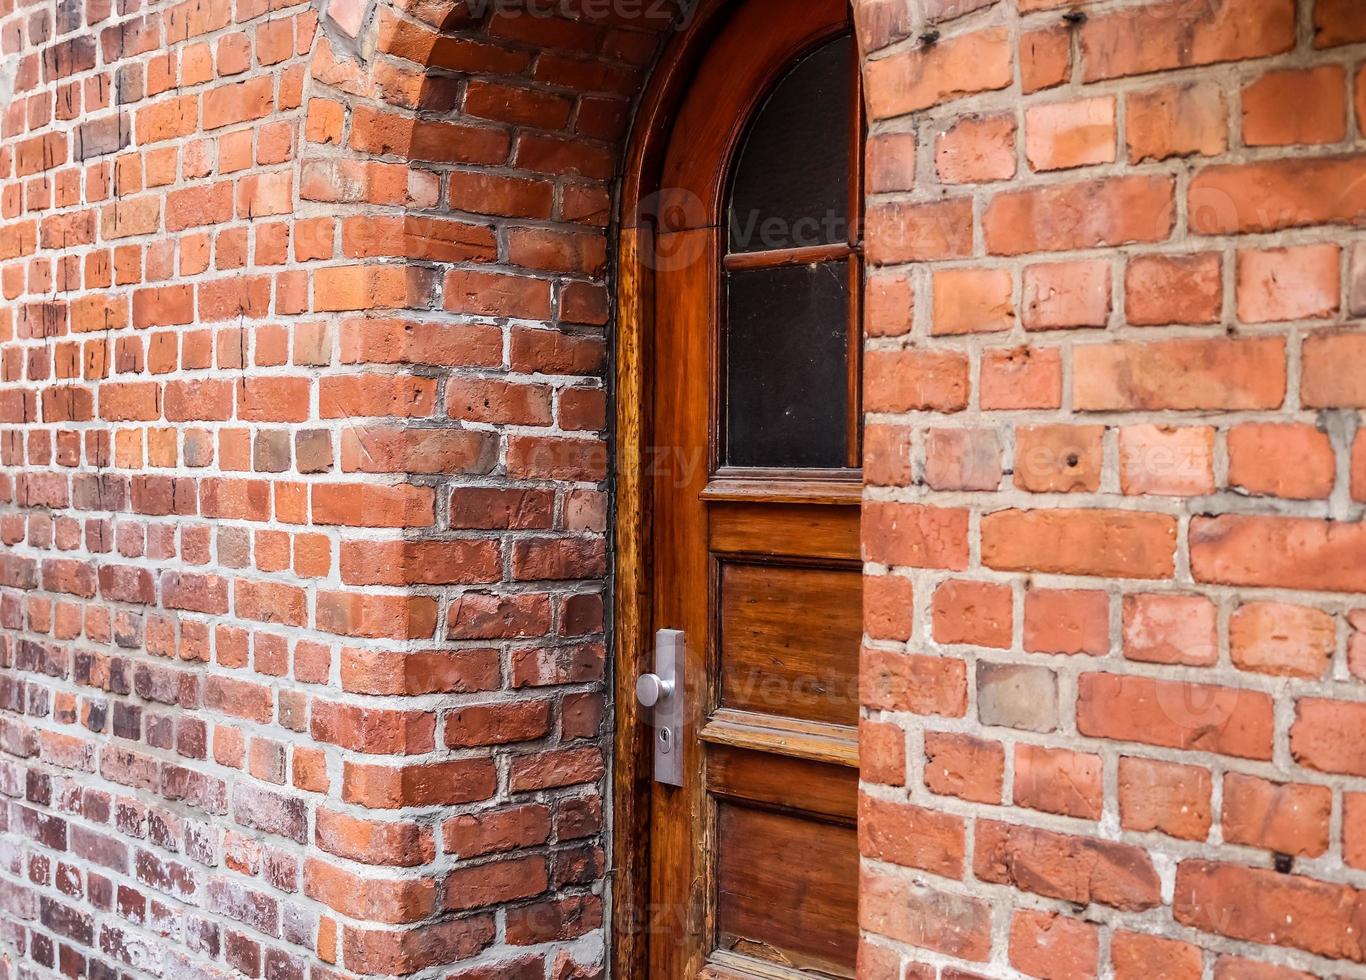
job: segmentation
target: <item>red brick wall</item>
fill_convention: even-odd
[[[1366,5],[1354,0],[864,1],[858,4],[871,115],[865,539],[867,580],[862,809],[864,978],[994,977],[1261,980],[1362,975],[1366,855],[1366,435],[1358,433],[1366,381],[1366,247],[1354,229],[1366,221]]]
[[[634,95],[659,44],[659,23],[636,15],[528,16],[503,3],[475,18],[454,0],[330,0],[0,0],[4,82],[12,86],[0,143],[0,540],[0,976],[157,976],[401,974],[472,960],[456,977],[599,977],[604,919],[604,593],[607,525],[605,364],[610,190]]]
[[[604,931],[606,401],[612,189],[631,106],[660,42],[654,0],[557,3],[554,16],[446,0],[0,0],[0,87],[13,86],[0,133],[0,977],[441,974],[458,978],[599,977]],[[1366,439],[1355,434],[1366,396],[1366,255],[1349,230],[1363,218],[1366,21],[1357,0],[857,0],[874,127],[870,142],[866,722],[863,814],[865,977],[1292,978],[1360,973],[1359,888],[1366,887],[1366,576]]]

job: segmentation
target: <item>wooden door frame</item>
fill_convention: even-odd
[[[614,399],[613,642],[614,746],[612,788],[609,960],[614,978],[648,977],[652,768],[652,731],[642,723],[634,692],[635,679],[651,666],[652,644],[649,634],[652,571],[650,473],[654,295],[649,214],[657,192],[674,119],[690,89],[695,71],[730,12],[744,0],[698,0],[690,22],[669,41],[645,87],[628,140],[620,202],[614,340]]]
[[[648,976],[652,769],[652,731],[643,721],[634,693],[635,678],[650,668],[652,648],[649,638],[651,565],[650,486],[647,458],[652,429],[653,273],[648,263],[651,227],[643,218],[647,200],[657,191],[673,118],[688,90],[692,75],[733,0],[700,0],[690,24],[671,39],[649,79],[635,117],[626,152],[618,236],[614,362],[614,417],[615,429],[613,555],[613,664],[615,720],[612,793],[609,955],[613,978]]]

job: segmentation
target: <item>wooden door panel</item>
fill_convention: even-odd
[[[778,555],[858,561],[860,557],[859,525],[860,515],[857,507],[791,504],[756,504],[725,502],[712,504],[710,508],[710,546],[714,552],[731,554]]]
[[[760,961],[837,977],[853,977],[857,946],[857,876],[858,850],[855,829],[799,816],[754,809],[724,801],[718,807],[716,887],[717,891],[717,949]]]
[[[802,720],[856,726],[858,717],[857,656],[862,630],[861,607],[849,601],[862,590],[860,567],[831,568],[722,560],[720,564],[719,587],[720,625],[719,650],[720,706]]]
[[[817,815],[832,822],[853,826],[856,820],[858,775],[856,770],[841,764],[822,764],[731,746],[717,745],[708,755],[708,791],[715,796],[789,812]]]

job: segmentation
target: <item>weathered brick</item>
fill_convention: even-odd
[[[1270,698],[1258,692],[1173,681],[1158,681],[1143,677],[1096,673],[1083,675],[1078,679],[1077,730],[1088,736],[1262,760],[1271,759],[1274,725]]]

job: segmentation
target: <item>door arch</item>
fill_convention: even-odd
[[[836,554],[800,559],[829,570],[843,562],[851,581],[858,581],[858,392],[860,260],[856,234],[776,247],[724,249],[719,246],[732,166],[757,110],[792,67],[839,36],[853,36],[847,0],[811,0],[798,6],[786,0],[705,1],[658,66],[642,103],[628,153],[622,204],[616,343],[615,695],[617,724],[613,860],[613,957],[616,976],[697,976],[708,944],[696,939],[682,955],[649,965],[651,938],[659,945],[660,882],[651,887],[650,848],[660,828],[651,824],[661,791],[652,785],[652,735],[634,698],[635,677],[651,667],[652,629],[660,625],[652,584],[660,569],[660,548],[651,541],[661,467],[676,473],[692,461],[657,452],[652,411],[661,374],[654,369],[657,289],[677,290],[680,266],[697,263],[721,277],[723,252],[794,252],[776,264],[795,269],[834,262],[848,269],[845,426],[842,465],[783,474],[780,467],[726,467],[723,448],[710,445],[701,476],[712,492],[719,480],[737,508],[746,494],[764,493],[798,517],[820,514],[838,524]],[[807,746],[798,756],[831,768],[847,800],[819,818],[844,827],[852,848],[856,752],[852,727],[839,746],[827,738],[836,727],[798,724],[790,735]],[[855,229],[861,203],[861,128],[855,127],[850,158],[847,215]],[[755,959],[751,974],[743,959],[708,967],[713,976],[787,976],[782,967]],[[707,936],[715,930],[715,901],[704,900],[681,918]],[[849,109],[856,123],[862,119],[857,80],[857,50],[851,53]],[[764,265],[766,259],[733,255],[735,269]],[[849,653],[849,680],[857,677],[857,639]],[[706,808],[706,792],[695,785],[684,791]],[[698,286],[703,293],[717,295],[718,282]],[[839,958],[851,954],[851,943],[843,939]],[[718,418],[721,408],[713,396],[709,411]],[[848,700],[856,724],[856,690]],[[859,632],[856,598],[851,629]],[[666,847],[691,846],[675,840]]]

